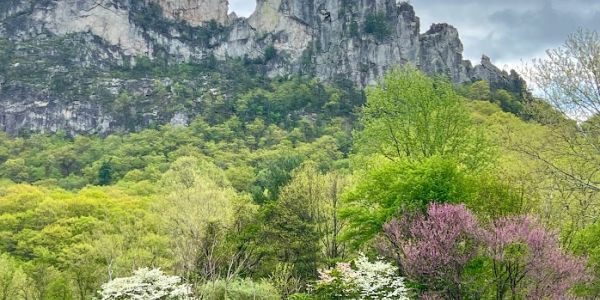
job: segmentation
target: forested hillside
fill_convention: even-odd
[[[0,134],[0,299],[80,299],[297,299],[600,299],[600,95],[599,91],[600,41],[596,32],[580,31],[564,45],[530,67],[533,92],[505,90],[486,81],[458,82],[444,75],[430,75],[407,63],[382,74],[376,84],[364,88],[343,77],[325,80],[303,73],[270,77],[261,68],[276,56],[275,48],[260,57],[219,60],[209,57],[202,61],[174,64],[138,57],[135,64],[105,69],[95,79],[71,89],[66,83],[84,81],[94,68],[82,68],[80,73],[43,77],[47,66],[23,61],[21,66],[0,67],[12,79],[66,95],[85,95],[111,108],[119,126],[101,134],[23,130]],[[0,60],[27,52],[6,46]],[[109,81],[125,88],[107,95]],[[377,29],[381,22],[373,15],[367,24]],[[186,111],[194,111],[194,119],[187,119]]]

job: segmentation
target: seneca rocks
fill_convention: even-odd
[[[347,78],[362,87],[374,82],[389,69],[395,66],[410,63],[415,65],[428,74],[444,74],[457,83],[486,79],[493,87],[517,91],[525,85],[517,73],[501,71],[485,56],[480,65],[474,66],[462,57],[463,47],[456,29],[449,24],[434,24],[422,34],[420,21],[411,5],[403,1],[387,0],[257,0],[256,11],[247,19],[228,13],[228,0],[9,0],[0,5],[0,37],[13,43],[41,41],[50,37],[65,37],[78,36],[82,43],[75,47],[85,57],[76,61],[82,67],[102,67],[102,62],[131,63],[137,57],[145,56],[152,59],[165,53],[171,63],[200,60],[209,56],[222,60],[231,57],[262,58],[269,49],[277,50],[277,59],[265,63],[264,70],[270,76],[300,73],[313,75],[325,81],[341,77]],[[44,89],[20,82],[11,82],[8,77],[0,73],[0,85],[10,88],[0,90],[0,128],[13,134],[22,129],[42,131],[66,130],[73,133],[107,133],[117,129],[101,105],[87,99],[69,99],[55,94],[50,96]],[[221,27],[226,34],[216,33],[203,43],[187,37],[183,29],[211,27]],[[156,15],[144,16],[156,11],[176,26],[161,26]],[[162,121],[179,123],[182,114],[175,114],[175,119]]]

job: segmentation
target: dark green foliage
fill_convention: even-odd
[[[278,198],[280,189],[290,181],[291,177],[291,172],[301,164],[303,159],[302,157],[296,154],[283,154],[283,155],[258,162],[257,168],[261,170],[257,175],[256,185],[255,186],[253,192],[254,199],[259,203],[264,203]]]
[[[516,93],[508,91],[504,89],[492,88],[488,82],[484,80],[480,80],[473,83],[464,85],[458,88],[458,92],[462,95],[473,100],[483,100],[497,103],[504,111],[513,113],[514,114],[520,116],[525,119],[530,119],[531,117],[525,109],[526,104],[530,101],[524,98],[525,93]]]
[[[264,52],[264,62],[268,62],[277,57],[277,49],[272,45],[271,45],[267,47]]]
[[[166,18],[163,13],[162,8],[158,3],[154,2],[147,3],[141,0],[135,0],[131,2],[130,16],[132,21],[141,27],[146,31],[155,31],[172,38],[178,39],[197,44],[204,47],[210,47],[210,39],[215,37],[226,38],[228,33],[228,28],[213,20],[200,27],[192,26],[182,20],[171,20]],[[172,36],[173,29],[180,34],[177,36]]]
[[[98,175],[98,184],[101,185],[106,186],[104,185],[109,185],[112,183],[112,179],[113,167],[110,159],[109,161],[104,161],[101,165]]]
[[[140,24],[143,28],[147,29],[158,26],[163,18],[163,14],[162,7],[158,3],[152,2],[146,5],[140,4],[139,9],[136,13],[133,9],[132,11],[133,17],[133,21],[138,24]],[[141,2],[140,0],[136,2]]]
[[[359,29],[359,25],[358,22],[354,21],[353,21],[350,23],[349,32],[352,37],[358,37],[360,33]]]
[[[377,12],[379,13],[375,13],[367,15],[365,20],[364,29],[365,33],[369,34],[375,37],[377,40],[382,41],[389,37],[391,33],[389,22],[385,13],[381,12]]]
[[[516,96],[507,91],[502,89],[499,89],[494,92],[492,96],[492,100],[500,105],[503,110],[509,112],[519,115],[523,116],[525,112],[524,109],[523,100],[521,100]]]
[[[263,241],[267,245],[269,245],[268,256],[264,263],[268,269],[272,269],[278,263],[291,263],[294,267],[294,275],[303,279],[315,279],[317,275],[317,269],[319,265],[319,236],[316,230],[315,223],[311,216],[310,208],[307,203],[294,201],[279,201],[270,204],[265,208],[264,219],[264,237]]]

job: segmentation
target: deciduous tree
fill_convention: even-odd
[[[566,253],[560,248],[556,234],[547,230],[530,217],[506,217],[495,221],[486,237],[487,250],[493,262],[494,283],[496,287],[496,299],[505,299],[508,295],[512,300],[524,297],[528,299],[565,299],[569,297],[569,291],[575,284],[585,282],[588,278],[585,259],[572,256]]]
[[[426,216],[418,215],[412,220],[393,220],[385,226],[385,234],[391,243],[393,252],[404,273],[418,282],[425,285],[426,292],[438,293],[449,299],[462,299],[465,294],[463,290],[466,284],[464,276],[466,266],[477,254],[483,238],[483,232],[473,214],[462,205],[444,205],[432,204],[429,208]]]

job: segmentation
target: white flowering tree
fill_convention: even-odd
[[[378,260],[374,262],[370,262],[367,257],[362,254],[354,262],[354,264],[346,263],[339,263],[335,268],[320,271],[320,277],[315,287],[315,292],[320,295],[334,299],[361,299],[384,300],[392,299],[401,300],[408,300],[408,290],[404,284],[404,278],[396,275],[397,268],[387,262]]]
[[[101,300],[190,300],[195,299],[192,294],[191,286],[181,283],[181,278],[176,276],[168,276],[158,269],[153,269],[143,268],[134,272],[134,276],[115,279],[103,285],[100,292]]]

